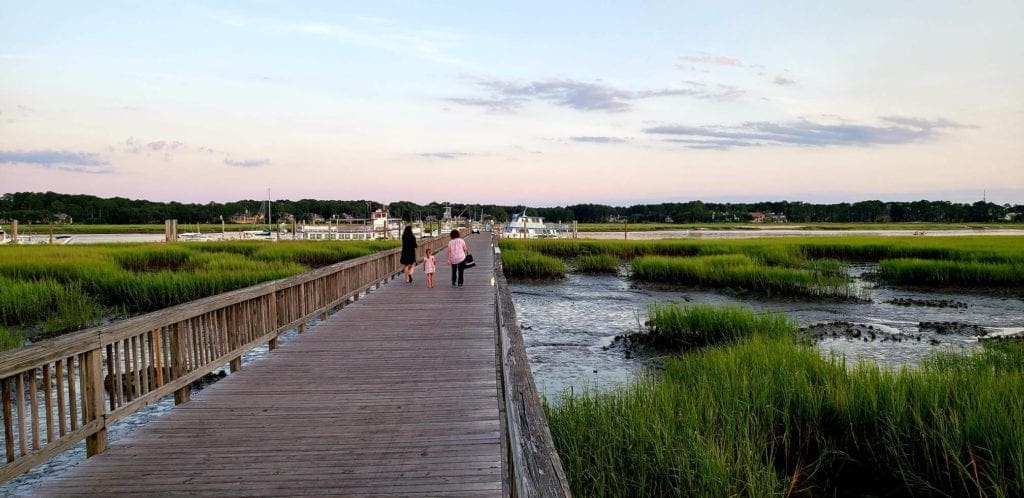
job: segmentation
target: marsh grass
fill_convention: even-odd
[[[775,266],[769,266],[745,254],[729,254],[717,256],[681,257],[647,256],[634,259],[631,265],[631,277],[637,281],[673,285],[688,285],[712,288],[734,288],[769,296],[799,296],[821,298],[854,298],[856,294],[845,275],[829,275],[806,269]]]
[[[510,278],[543,279],[563,278],[567,272],[566,264],[560,259],[527,250],[503,250],[501,256],[502,266],[504,275]]]
[[[547,410],[551,432],[573,490],[577,496],[780,496],[793,494],[818,496],[1021,496],[1024,492],[1024,426],[1018,419],[1024,408],[1024,344],[991,346],[974,355],[938,354],[915,369],[887,370],[870,363],[849,367],[840,360],[823,358],[815,349],[793,342],[794,326],[751,326],[764,318],[724,308],[716,318],[714,311],[702,310],[682,320],[708,337],[717,337],[723,324],[736,324],[737,343],[691,351],[666,361],[662,375],[643,377],[629,386],[609,392],[567,393]]]
[[[1024,287],[1024,262],[990,262],[933,260],[910,258],[881,260],[879,271],[881,278],[898,284],[934,286],[979,286]]]
[[[705,346],[732,343],[755,334],[772,337],[787,337],[797,325],[782,314],[755,314],[746,308],[735,306],[694,305],[684,306],[673,303],[666,304],[650,303],[648,311],[648,319],[646,323],[646,332],[633,337],[642,337],[647,344],[663,349],[680,350]]]
[[[237,241],[199,244],[113,244],[78,246],[0,246],[0,322],[11,336],[37,338],[60,334],[94,325],[104,318],[117,319],[304,272],[310,269],[374,253],[398,245],[394,241],[374,242]],[[8,343],[20,345],[21,341],[13,340]]]
[[[9,329],[3,326],[0,326],[0,351],[4,351],[10,349],[14,349],[22,346],[25,342],[25,337],[23,332],[15,330]]]
[[[598,274],[617,274],[619,270],[620,262],[618,258],[611,254],[594,254],[592,255],[583,255],[576,257],[573,262],[573,266],[575,270],[581,273]]]
[[[731,240],[702,240],[680,239],[641,241],[620,241],[575,239],[501,240],[502,250],[524,249],[567,260],[583,256],[610,254],[627,261],[646,256],[714,256],[734,254],[749,256],[759,266],[805,270],[807,274],[836,279],[845,275],[845,262],[878,262],[882,265],[881,278],[897,285],[961,285],[1024,288],[1024,236],[901,237],[850,236],[846,237],[787,237]],[[808,279],[797,272],[782,276],[777,272],[764,272],[785,280],[802,281]],[[720,280],[735,280],[724,276]],[[824,282],[827,288],[834,282]]]
[[[838,223],[816,222],[814,223],[797,223],[781,225],[772,225],[791,229],[812,231],[819,230],[951,230],[968,229],[1019,229],[1024,228],[1024,224],[1018,223],[937,223],[915,222],[865,223]],[[764,230],[766,224],[760,223],[734,223],[630,223],[627,228],[629,232],[635,232],[665,230],[685,230],[702,229],[725,230]],[[578,223],[579,232],[622,232],[624,228],[623,223]]]

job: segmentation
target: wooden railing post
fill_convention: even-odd
[[[262,321],[264,329],[259,332],[260,335],[277,330],[277,316],[276,295],[272,293],[266,298],[267,308],[262,315],[266,318]],[[275,334],[268,343],[268,349],[273,350],[277,349],[279,344],[278,335]]]
[[[176,380],[184,376],[186,372],[185,331],[182,323],[179,322],[172,325],[170,337],[171,357],[172,357],[171,374],[172,379]],[[190,401],[190,386],[187,385],[175,391],[175,404],[182,404]]]
[[[0,380],[0,388],[2,388],[2,399],[4,423],[5,439],[6,461],[10,462],[14,461],[16,457],[15,453],[13,424],[11,379],[8,378]]]
[[[102,365],[102,350],[97,348],[83,353],[81,362],[81,378],[83,393],[83,418],[85,424],[105,418],[104,387],[104,377]],[[86,438],[86,444],[87,456],[92,456],[106,451],[108,444],[106,423],[103,423],[98,431]]]

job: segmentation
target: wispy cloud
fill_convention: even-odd
[[[844,121],[837,123],[824,123],[805,120],[786,122],[746,122],[733,126],[705,126],[667,125],[648,128],[642,131],[649,134],[671,136],[663,141],[685,144],[688,148],[703,149],[726,149],[738,147],[793,146],[861,146],[903,144],[922,142],[940,137],[944,130],[973,127],[942,119],[931,120],[911,117],[890,116],[878,118],[884,125],[857,124]]]
[[[574,136],[569,138],[573,141],[584,143],[597,143],[601,144],[620,143],[624,143],[628,140],[619,137],[601,136]]]
[[[439,27],[409,27],[396,20],[379,17],[357,16],[349,17],[346,25],[307,19],[286,20],[255,17],[241,11],[218,10],[202,6],[193,6],[192,10],[231,28],[241,28],[311,35],[348,44],[385,50],[396,53],[407,54],[426,60],[448,64],[465,64],[450,53],[455,47],[463,44],[463,35],[456,30]]]
[[[146,144],[146,147],[154,151],[168,150],[170,151],[179,149],[184,147],[183,143],[179,141],[158,140]]]
[[[421,157],[432,159],[452,160],[469,157],[475,156],[476,154],[461,152],[428,152],[417,154]]]
[[[701,67],[709,68],[713,70],[717,68],[738,68],[751,75],[770,79],[776,85],[788,86],[796,84],[797,80],[788,74],[788,68],[780,71],[785,75],[776,75],[773,80],[769,75],[769,68],[762,64],[754,63],[744,63],[738,58],[722,55],[715,55],[704,53],[699,53],[695,55],[680,56],[680,62],[675,66],[679,69],[707,74],[713,72]],[[781,72],[777,70],[772,72],[776,73]]]
[[[16,164],[34,166],[55,170],[88,173],[108,173],[114,171],[109,167],[109,162],[98,154],[63,150],[17,150],[15,151],[0,151],[0,164]]]
[[[735,58],[721,55],[715,55],[701,54],[699,55],[693,55],[683,56],[682,60],[692,63],[725,66],[743,66],[740,60]]]
[[[109,152],[120,152],[147,157],[160,157],[166,161],[172,161],[179,153],[193,158],[199,155],[223,160],[223,164],[228,166],[252,168],[265,166],[270,163],[270,159],[237,160],[232,157],[232,153],[206,146],[188,144],[178,140],[159,139],[146,141],[135,137],[128,137],[123,143],[108,148]]]
[[[919,118],[903,116],[881,116],[880,120],[898,125],[923,129],[943,128],[954,129],[974,129],[979,128],[975,125],[970,125],[957,123],[944,118],[932,119]]]
[[[483,107],[495,111],[510,111],[519,107],[524,103],[525,99],[508,97],[482,98],[453,98],[445,99],[449,102],[461,105]]]
[[[240,160],[234,160],[230,158],[224,158],[224,164],[231,166],[241,167],[248,168],[255,168],[264,166],[270,163],[269,159]]]
[[[522,83],[506,80],[482,80],[477,82],[478,86],[490,92],[488,97],[466,97],[450,98],[446,101],[462,105],[485,107],[493,111],[507,111],[516,109],[531,101],[541,101],[560,106],[586,111],[624,112],[632,109],[635,100],[659,97],[682,96],[701,99],[732,100],[744,94],[743,90],[727,85],[709,85],[692,81],[684,82],[680,87],[638,91],[622,89],[603,84],[582,82],[570,79],[550,79]]]
[[[384,20],[360,18],[362,25],[357,27],[319,22],[299,22],[280,24],[273,26],[277,31],[307,34],[355,45],[380,49],[396,53],[408,54],[426,60],[448,64],[464,64],[461,60],[449,54],[453,47],[461,43],[462,36],[453,30],[438,28],[424,28],[412,29],[404,27],[397,23]]]

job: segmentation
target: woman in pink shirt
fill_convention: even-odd
[[[451,239],[448,244],[447,257],[452,269],[452,285],[462,287],[463,283],[463,275],[465,267],[465,260],[468,253],[468,247],[464,239],[462,239],[458,230],[452,230],[450,235]]]

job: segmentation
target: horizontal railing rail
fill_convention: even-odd
[[[494,268],[496,313],[502,395],[504,402],[505,440],[508,446],[509,477],[512,496],[519,498],[532,497],[571,497],[571,492],[551,436],[546,417],[537,392],[511,294],[501,267],[500,251],[496,251]]]
[[[279,335],[294,328],[303,333],[307,321],[319,315],[322,319],[332,310],[396,276],[401,267],[399,247],[292,276],[185,303],[151,313],[75,332],[0,354],[0,402],[3,412],[5,464],[0,470],[0,482],[7,481],[85,440],[88,457],[104,451],[107,446],[107,427],[173,392],[176,405],[189,401],[191,383],[228,364],[232,373],[242,368],[242,354],[264,344],[275,350]],[[417,249],[420,258],[427,247],[436,252],[447,245],[448,236],[424,240]]]

